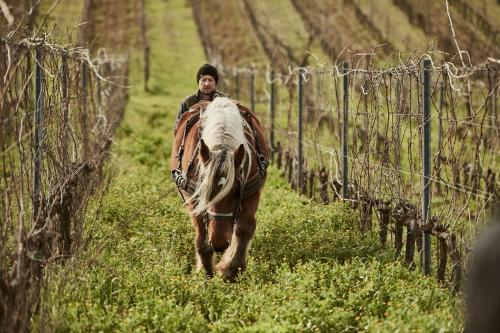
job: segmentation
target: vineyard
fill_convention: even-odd
[[[16,1],[0,0],[0,192],[0,332],[54,331],[263,332],[392,332],[462,332],[466,289],[475,241],[499,206],[500,135],[498,109],[500,91],[499,4],[494,0],[454,1],[408,0],[347,0],[309,1],[291,0],[267,1],[140,0]],[[197,88],[194,79],[197,68],[206,61],[217,66],[221,79],[218,88],[256,112],[265,129],[272,155],[268,178],[257,214],[257,228],[249,254],[248,268],[232,284],[218,277],[208,280],[195,270],[194,229],[170,176],[169,160],[173,128],[180,101]]]

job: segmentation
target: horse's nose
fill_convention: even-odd
[[[219,245],[221,244],[214,245],[211,241],[210,244],[215,252],[220,253],[222,253],[229,247],[230,243],[228,240],[224,245]]]
[[[227,245],[226,247],[214,247],[214,251],[218,253],[222,253],[227,249]]]

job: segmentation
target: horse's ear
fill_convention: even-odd
[[[242,162],[243,162],[244,152],[244,145],[242,144],[235,150],[234,154],[235,168],[239,168],[240,167]]]
[[[203,139],[200,139],[200,154],[203,164],[205,164],[209,161],[210,157],[210,151],[208,147],[205,143]]]

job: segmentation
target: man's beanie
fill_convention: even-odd
[[[205,75],[209,75],[213,77],[214,78],[216,83],[218,83],[218,73],[217,69],[213,66],[209,64],[203,64],[198,71],[196,78],[196,82],[199,82],[200,78]]]

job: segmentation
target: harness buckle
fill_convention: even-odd
[[[171,171],[171,176],[178,188],[185,189],[187,184],[187,179],[186,175],[182,173],[179,169],[176,169]]]
[[[259,163],[259,171],[262,178],[264,178],[266,173],[266,170],[268,166],[268,162],[264,155],[259,153],[258,155]]]

